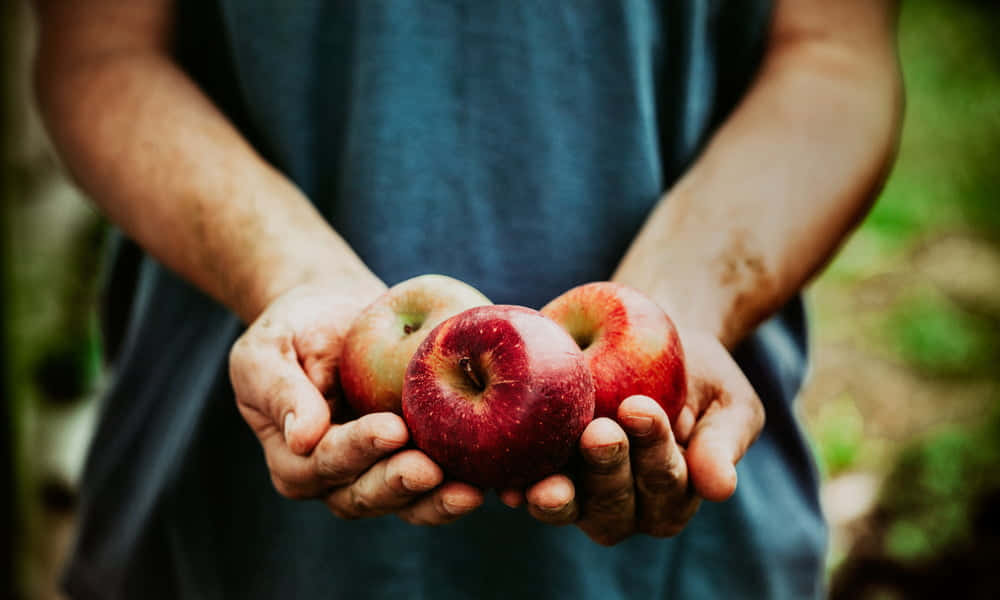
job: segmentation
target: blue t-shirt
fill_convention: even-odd
[[[770,3],[725,1],[383,0],[268,2],[261,0],[180,1],[177,54],[187,69],[263,155],[294,181],[387,285],[421,273],[443,273],[471,283],[496,302],[538,307],[576,284],[608,278],[656,201],[693,159],[713,129],[735,105],[752,78],[765,41]],[[80,533],[65,581],[77,597],[315,598],[805,598],[819,595],[825,531],[818,504],[816,474],[792,410],[806,364],[804,315],[798,299],[754,333],[734,354],[766,405],[766,429],[739,466],[739,489],[727,503],[705,504],[681,535],[668,541],[637,536],[611,548],[598,547],[573,527],[551,528],[490,498],[482,509],[450,526],[418,529],[391,517],[345,523],[318,503],[284,500],[272,488],[259,445],[235,408],[225,366],[228,349],[241,329],[235,317],[146,257],[130,279],[119,272],[113,281],[127,281],[130,302],[112,304],[111,330],[126,332],[117,348],[116,374],[84,475]]]

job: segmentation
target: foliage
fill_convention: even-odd
[[[865,442],[863,417],[849,394],[843,394],[821,407],[817,420],[818,425],[813,433],[814,445],[820,468],[824,476],[834,476],[855,466],[864,449]]]
[[[969,376],[990,374],[1000,355],[1000,332],[997,324],[992,319],[963,310],[940,295],[923,294],[902,301],[885,319],[885,330],[891,350],[919,373],[923,375],[942,376]]]
[[[891,519],[885,540],[886,550],[893,557],[908,560],[927,558],[964,542],[974,534],[972,527],[977,511],[981,510],[980,499],[1000,489],[1000,470],[995,469],[1000,462],[1000,411],[978,430],[946,429],[914,444],[903,453],[885,485],[880,507]]]
[[[996,26],[999,20],[995,9],[978,3],[912,0],[903,4],[899,42],[907,99],[905,119],[897,163],[878,201],[850,245],[830,269],[833,276],[851,278],[868,274],[875,263],[899,258],[899,253],[930,231],[968,228],[994,239],[1000,238],[1000,179],[997,175],[997,150],[1000,146],[1000,52],[995,51]]]

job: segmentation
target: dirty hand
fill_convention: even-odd
[[[452,521],[481,505],[482,491],[459,482],[445,482],[441,468],[417,449],[401,450],[410,439],[402,418],[392,413],[375,413],[341,424],[331,424],[331,410],[336,408],[336,368],[344,338],[356,315],[385,288],[350,296],[335,288],[308,285],[291,289],[270,304],[235,343],[230,354],[230,376],[239,410],[261,443],[274,486],[281,495],[294,499],[319,498],[339,517],[351,519],[395,513],[405,521],[416,524],[438,525]]]

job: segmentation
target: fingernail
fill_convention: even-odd
[[[542,511],[548,513],[556,513],[562,511],[569,503],[565,503],[560,505],[554,506],[547,506],[539,505],[538,508]]]
[[[471,509],[469,506],[447,501],[443,501],[443,506],[445,511],[451,515],[459,515],[464,513]]]
[[[407,490],[411,492],[421,492],[426,490],[432,487],[424,482],[413,480],[403,477],[401,481],[402,481],[402,486]]]
[[[290,441],[291,431],[294,425],[294,420],[295,414],[290,412],[286,416],[284,420],[284,437],[287,444]]]
[[[610,463],[616,460],[621,450],[621,444],[617,443],[599,446],[589,449],[589,453],[592,459],[593,460],[600,463]]]
[[[509,508],[514,509],[518,508],[522,502],[521,497],[515,494],[508,494],[504,495],[501,495],[501,500],[505,506]]]
[[[651,432],[653,425],[653,418],[646,416],[628,416],[624,418],[624,425],[628,428],[630,433],[636,436],[641,436],[649,434]]]
[[[373,445],[380,450],[393,450],[398,448],[403,444],[396,440],[387,439],[376,437],[373,441]]]

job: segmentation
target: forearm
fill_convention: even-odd
[[[656,207],[615,274],[615,279],[642,289],[660,302],[681,325],[711,331],[730,348],[798,291],[827,260],[872,203],[894,155],[902,99],[893,45],[873,39],[839,41],[805,35],[780,37],[773,42],[756,83],[744,101],[712,139],[702,156]]]
[[[89,48],[61,30],[57,20],[51,35],[64,34],[58,42],[47,43],[44,24],[38,67],[38,91],[53,140],[78,183],[108,217],[159,260],[250,322],[278,294],[298,283],[323,279],[357,289],[377,289],[381,285],[292,183],[263,160],[175,63],[162,43],[147,47],[123,42],[120,48]]]

